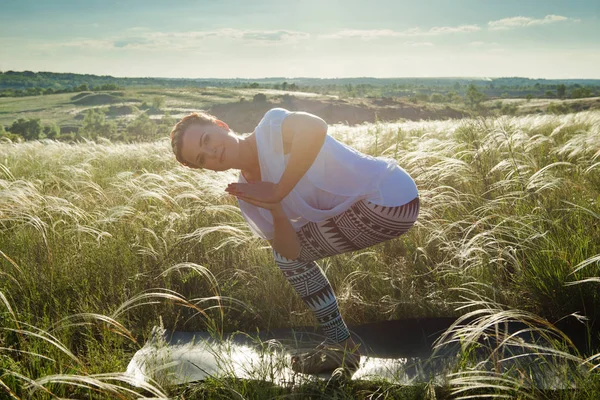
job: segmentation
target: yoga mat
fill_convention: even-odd
[[[147,382],[150,376],[160,381],[181,384],[204,380],[207,376],[220,377],[233,377],[268,381],[281,386],[295,386],[310,380],[331,378],[331,373],[315,375],[296,373],[290,368],[290,355],[296,351],[309,349],[322,342],[325,337],[312,327],[276,329],[264,332],[230,332],[219,337],[209,332],[192,332],[170,331],[155,326],[150,340],[134,356],[128,366],[126,373],[135,378],[136,382]],[[458,358],[460,343],[455,343],[442,347],[432,358],[433,342],[454,322],[455,318],[424,318],[387,321],[349,327],[354,341],[361,344],[361,364],[351,379],[369,380],[384,379],[394,383],[408,385],[420,382],[444,383],[448,373],[452,372]],[[509,362],[503,363],[503,368],[518,366],[530,371],[537,386],[547,388],[561,388],[565,385],[542,366],[536,356],[522,356],[528,350],[511,347],[509,353],[497,355],[504,357],[522,354]],[[510,323],[501,326],[514,333],[524,329],[525,325],[518,323]],[[524,342],[540,341],[539,336],[525,332],[518,335]],[[485,338],[485,346],[494,345],[494,336]]]

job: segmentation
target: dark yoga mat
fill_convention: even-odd
[[[417,357],[427,357],[431,354],[433,342],[454,322],[456,318],[424,318],[420,319],[410,319],[379,322],[349,327],[354,341],[361,344],[361,349],[364,349],[363,354],[381,358]],[[264,341],[273,339],[277,340],[290,347],[309,347],[314,344],[320,343],[326,338],[313,327],[297,327],[295,328],[282,328],[252,333],[228,332],[223,335],[238,344],[251,344],[253,340],[245,336],[257,337]],[[165,341],[172,345],[202,340],[213,340],[209,332],[193,332],[171,331],[166,330],[164,334]]]
[[[224,373],[241,378],[269,380],[281,385],[299,384],[299,376],[328,379],[332,374],[308,375],[294,373],[289,367],[289,356],[296,351],[308,349],[323,341],[324,337],[313,327],[275,329],[261,332],[228,332],[217,338],[208,332],[182,332],[155,328],[153,336],[145,346],[135,354],[126,371],[140,382],[144,381],[156,371],[164,374],[174,383],[184,383],[201,380],[210,375],[220,375]],[[456,343],[442,347],[432,356],[434,341],[454,323],[456,318],[417,318],[379,322],[349,327],[355,343],[361,343],[361,366],[351,379],[367,379],[382,378],[401,384],[412,384],[425,381],[442,382],[455,365],[459,354],[460,344]],[[504,368],[516,367],[529,373],[534,384],[540,387],[561,389],[564,383],[548,372],[535,354],[529,357],[527,347],[511,346],[501,352],[500,357],[520,356],[503,364]],[[598,345],[598,333],[590,333],[595,340],[588,341],[590,334],[583,325],[573,319],[561,321],[557,327],[567,334],[582,353],[587,354]],[[493,331],[479,341],[484,345],[471,354],[480,359],[485,359],[489,354],[489,348],[496,348],[496,338]],[[522,332],[518,335],[524,343],[546,344],[538,333]],[[498,329],[513,333],[526,329],[525,324],[513,322],[499,325]],[[276,350],[265,353],[265,347]],[[489,369],[494,368],[490,362]]]
[[[363,354],[381,358],[418,357],[429,357],[432,352],[434,343],[457,319],[452,317],[445,318],[419,318],[384,321],[349,327],[353,339],[356,343],[360,343]],[[253,341],[245,336],[259,337],[262,340],[276,339],[293,347],[299,345],[303,347],[322,342],[326,338],[313,327],[298,327],[296,328],[282,328],[258,332],[241,334],[234,332],[230,332],[223,335],[240,344],[249,344]],[[555,326],[569,337],[577,348],[583,354],[592,354],[599,349],[599,331],[587,332],[585,326],[581,323],[573,319],[560,321]],[[163,337],[169,344],[186,343],[200,339],[205,340],[210,339],[210,334],[206,332],[193,332],[171,331],[166,330]],[[505,326],[509,333],[516,333],[528,327],[524,324],[517,322],[510,322]],[[541,336],[534,332],[518,334],[524,341],[529,342],[542,340]],[[489,337],[486,342],[480,340],[481,344],[494,345],[494,337]]]

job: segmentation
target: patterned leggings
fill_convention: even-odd
[[[347,210],[336,216],[317,223],[311,222],[301,227],[297,233],[301,247],[300,256],[293,261],[282,256],[273,249],[275,261],[284,275],[314,314],[329,343],[339,343],[351,337],[348,329],[340,314],[336,297],[328,280],[315,261],[329,256],[362,249],[386,241],[404,234],[416,221],[419,211],[419,198],[417,197],[407,204],[388,207],[374,204],[366,200],[358,201]]]

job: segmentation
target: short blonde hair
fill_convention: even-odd
[[[203,112],[194,112],[183,118],[175,125],[170,134],[172,149],[176,157],[177,161],[186,166],[192,168],[200,168],[200,167],[188,161],[183,160],[181,153],[183,142],[183,135],[187,128],[193,125],[197,124],[201,126],[216,125],[217,118],[210,114]]]

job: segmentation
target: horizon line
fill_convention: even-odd
[[[43,73],[66,74],[88,75],[102,77],[107,77],[125,79],[141,79],[162,79],[185,80],[197,80],[201,79],[218,80],[218,79],[225,80],[253,80],[276,79],[343,79],[471,79],[486,80],[510,78],[537,80],[600,80],[600,78],[588,78],[584,77],[572,78],[551,78],[539,77],[517,76],[420,76],[397,76],[383,77],[365,76],[343,77],[319,77],[309,76],[287,77],[279,77],[275,76],[271,77],[197,77],[176,77],[154,76],[125,76],[101,75],[92,73],[70,72],[42,71],[24,70],[21,71],[9,69],[5,71],[0,71],[0,75],[10,72],[23,73],[21,72]]]

